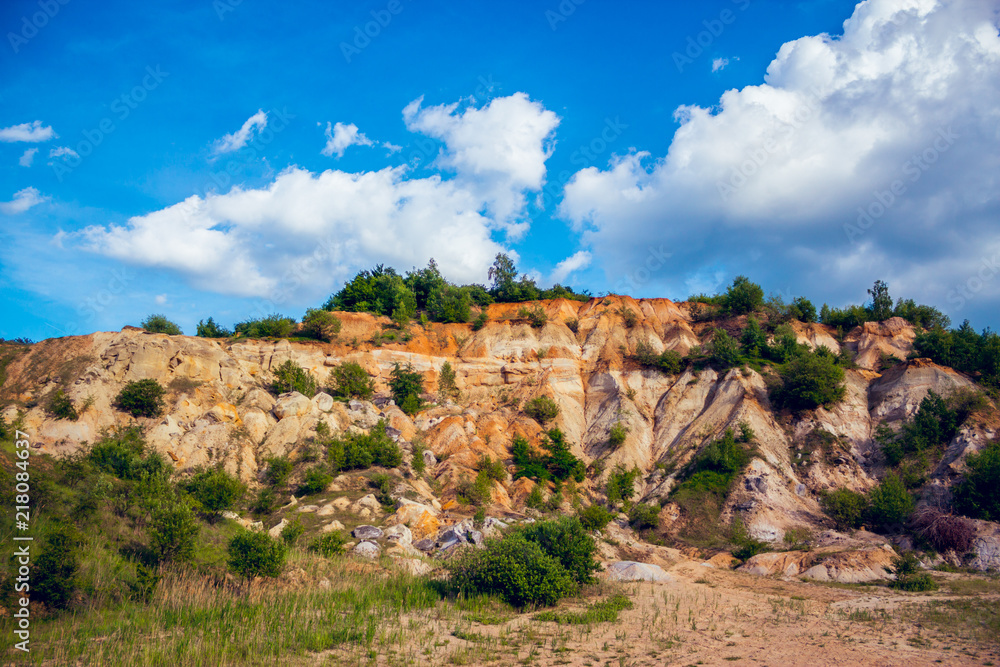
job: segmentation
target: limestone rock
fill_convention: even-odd
[[[351,534],[357,539],[368,540],[373,540],[381,538],[383,535],[383,530],[375,526],[367,525],[360,525],[353,530]]]
[[[381,551],[379,546],[373,542],[363,541],[355,545],[351,552],[355,555],[370,559],[374,559],[378,557]]]
[[[309,398],[298,392],[294,391],[279,396],[272,411],[276,418],[280,421],[290,416],[295,417],[300,417],[309,413],[313,409],[313,404]]]

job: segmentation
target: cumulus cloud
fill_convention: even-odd
[[[681,297],[686,283],[697,284],[723,267],[728,276],[744,272],[778,286],[782,275],[802,275],[801,283],[790,289],[860,300],[873,278],[885,278],[897,293],[921,295],[943,307],[953,285],[972,270],[985,248],[1000,241],[996,220],[1000,209],[1000,87],[1000,41],[995,4],[968,0],[868,0],[858,4],[839,37],[822,34],[784,43],[770,64],[763,83],[725,92],[714,107],[681,106],[675,113],[680,125],[665,156],[655,158],[641,150],[613,158],[606,169],[588,168],[576,173],[567,186],[560,212],[580,232],[610,276],[629,276],[616,289],[636,289],[653,282]],[[631,272],[643,248],[662,245],[673,251],[670,263],[655,274]],[[939,273],[914,272],[915,264],[939,266]]]
[[[44,126],[40,120],[36,120],[30,123],[24,123],[4,128],[0,128],[0,141],[5,142],[43,142],[48,140],[57,136],[52,128],[48,126]]]
[[[552,283],[561,283],[565,281],[569,275],[590,265],[592,257],[590,252],[584,250],[577,252],[571,256],[559,262],[552,272],[550,278]]]
[[[38,152],[39,148],[30,148],[25,151],[20,158],[18,162],[20,166],[29,167],[32,165],[34,158],[35,154]]]
[[[367,146],[372,146],[373,142],[364,134],[359,132],[358,126],[352,123],[348,124],[338,122],[331,128],[329,121],[326,127],[325,134],[327,141],[321,153],[326,156],[331,156],[335,154],[338,159],[342,157],[346,149],[352,145]]]
[[[361,268],[383,263],[402,268],[424,265],[431,256],[450,279],[462,282],[483,282],[497,252],[510,252],[493,237],[498,232],[511,232],[510,218],[519,210],[513,202],[499,208],[495,199],[503,192],[512,201],[521,190],[537,189],[544,181],[544,162],[550,152],[547,142],[557,119],[540,105],[518,93],[507,108],[499,99],[483,110],[468,109],[461,114],[439,107],[422,110],[411,104],[407,117],[413,129],[426,128],[445,140],[441,159],[457,172],[455,178],[413,176],[408,165],[355,174],[331,169],[317,174],[294,166],[284,170],[267,187],[247,189],[237,186],[227,193],[193,197],[166,208],[131,218],[124,225],[92,226],[66,237],[92,251],[138,265],[171,270],[187,278],[195,287],[224,294],[261,297],[279,304],[291,294],[322,295]],[[581,262],[580,256],[565,266],[568,271]],[[473,128],[484,134],[474,138]]]
[[[50,149],[49,154],[50,158],[62,157],[73,158],[79,158],[78,153],[71,148],[62,146]]]
[[[728,58],[715,58],[712,62],[712,72],[716,72],[721,70],[725,68],[730,62]]]
[[[27,187],[15,193],[12,200],[8,202],[0,202],[0,212],[9,215],[15,215],[26,211],[34,206],[47,200],[49,197],[42,197],[37,189],[33,187]]]
[[[445,145],[435,161],[437,167],[454,171],[462,185],[479,194],[487,203],[491,216],[507,226],[510,234],[517,235],[526,231],[527,223],[517,220],[523,215],[526,203],[525,191],[538,191],[544,186],[546,171],[545,163],[554,149],[553,134],[560,121],[559,117],[521,92],[508,97],[496,98],[483,108],[470,107],[460,111],[458,103],[422,108],[422,98],[413,101],[402,112],[408,129],[442,140]]]
[[[233,133],[224,136],[213,143],[212,150],[212,155],[215,156],[236,151],[245,146],[255,133],[259,135],[260,132],[264,130],[267,124],[267,113],[259,110],[244,122],[240,129]]]

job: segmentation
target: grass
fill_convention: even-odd
[[[619,612],[626,609],[631,609],[633,605],[630,599],[624,595],[619,593],[605,600],[590,604],[583,612],[576,612],[547,611],[535,614],[533,618],[538,621],[547,622],[553,622],[559,624],[580,625],[603,622],[618,622]]]

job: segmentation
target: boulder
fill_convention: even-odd
[[[280,421],[290,416],[299,417],[306,415],[312,410],[313,404],[309,398],[298,392],[294,391],[279,395],[272,411],[276,418]]]
[[[606,575],[609,580],[616,581],[638,581],[667,582],[674,581],[672,577],[659,566],[655,565],[631,561],[617,561],[609,564],[606,569]]]
[[[375,526],[367,525],[360,525],[353,530],[351,534],[354,538],[364,540],[373,540],[381,538],[383,535],[383,530]]]
[[[432,539],[424,538],[412,544],[417,549],[424,552],[430,552],[434,550],[436,546],[436,541]]]
[[[396,524],[384,530],[384,536],[387,540],[397,542],[408,544],[412,543],[412,534],[409,528],[402,524]]]
[[[327,524],[322,527],[321,532],[323,533],[327,533],[335,531],[344,530],[345,528],[344,524],[337,520],[334,520]]]
[[[324,392],[320,392],[312,398],[312,402],[316,409],[322,412],[327,412],[332,409],[335,401],[330,395]]]
[[[367,541],[361,541],[351,550],[354,554],[365,558],[374,559],[378,557],[381,551],[378,545],[373,542]]]
[[[287,519],[282,518],[280,522],[276,525],[268,530],[268,534],[273,538],[279,538],[281,533],[284,528],[288,523]]]

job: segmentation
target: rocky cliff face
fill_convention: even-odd
[[[518,317],[519,304],[500,304],[489,307],[489,321],[479,332],[460,324],[410,327],[414,337],[404,344],[370,342],[389,321],[364,314],[341,313],[342,329],[335,343],[246,340],[227,341],[151,334],[129,326],[120,332],[47,340],[36,344],[9,364],[0,395],[8,422],[27,404],[24,422],[43,451],[59,456],[78,450],[105,429],[132,419],[113,407],[114,398],[127,381],[152,378],[168,388],[168,408],[161,418],[144,420],[149,443],[171,459],[179,472],[218,462],[253,485],[266,457],[295,452],[305,446],[322,421],[334,431],[369,427],[382,417],[395,429],[406,453],[419,437],[440,461],[427,469],[437,491],[423,481],[411,484],[419,495],[446,505],[455,498],[454,486],[483,453],[509,462],[511,437],[518,433],[538,443],[543,428],[517,408],[539,394],[553,397],[561,409],[555,424],[566,433],[574,454],[590,464],[600,459],[606,472],[619,463],[642,470],[638,491],[646,502],[666,497],[676,481],[667,470],[679,470],[703,445],[744,421],[754,430],[759,451],[726,504],[723,521],[739,511],[752,536],[776,542],[790,529],[824,525],[817,493],[836,486],[864,490],[874,485],[877,465],[872,436],[879,423],[895,424],[911,415],[929,390],[945,395],[972,384],[965,376],[922,359],[904,362],[883,373],[876,372],[886,354],[902,360],[911,349],[915,332],[901,319],[863,326],[846,335],[842,344],[857,355],[858,370],[847,370],[845,401],[797,418],[772,409],[763,376],[750,369],[687,371],[671,376],[637,366],[623,357],[641,343],[684,354],[710,336],[709,324],[694,321],[685,305],[666,300],[608,297],[583,303],[561,300],[543,303],[548,321],[538,329]],[[289,358],[324,382],[332,365],[356,360],[376,378],[377,401],[338,403],[323,392],[312,399],[294,393],[275,398],[266,389],[274,369]],[[446,360],[456,370],[461,399],[433,406],[410,418],[388,400],[388,376],[395,363],[410,363],[423,375],[426,392],[436,393],[439,371]],[[936,471],[933,483],[944,488],[960,472],[962,459],[996,435],[984,427],[963,429]],[[521,509],[533,482],[521,480],[494,484],[493,503],[512,512]],[[55,420],[46,411],[47,395],[61,387],[78,408],[90,404],[77,421]],[[795,324],[800,342],[841,351],[834,331],[819,324]],[[630,427],[625,443],[615,450],[608,444],[609,427],[619,419]],[[601,494],[604,471],[580,485],[584,497]],[[626,326],[618,310],[624,305],[639,315],[633,326]]]

